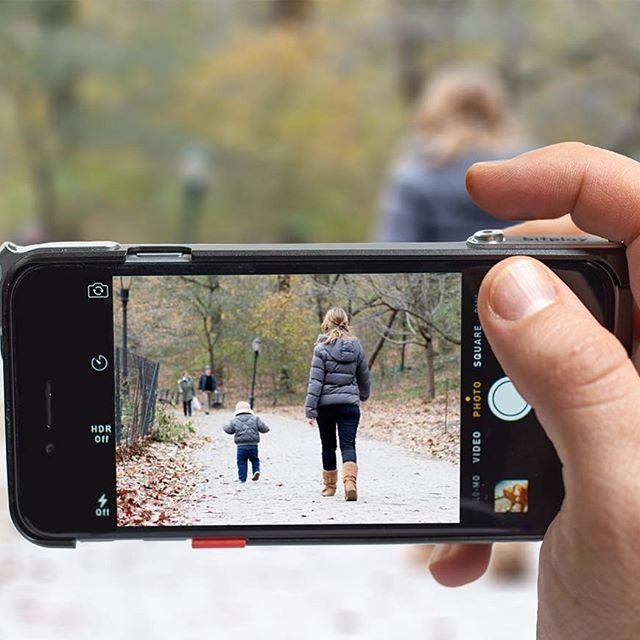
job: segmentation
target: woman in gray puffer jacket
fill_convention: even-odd
[[[360,415],[359,402],[368,399],[370,392],[370,382],[368,365],[361,343],[350,333],[348,317],[343,308],[335,307],[327,312],[321,326],[322,333],[319,337],[314,349],[305,406],[305,415],[311,427],[317,423],[321,440],[324,486],[322,490],[322,496],[335,496],[337,481],[337,467],[336,450],[337,446],[336,427],[343,464],[343,480],[346,501],[357,501],[357,461],[355,444]]]

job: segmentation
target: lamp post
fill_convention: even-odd
[[[120,275],[120,298],[122,305],[122,349],[123,353],[122,376],[121,382],[123,395],[128,398],[129,392],[128,369],[128,342],[127,307],[129,298],[129,294],[132,282],[132,276]]]
[[[185,150],[182,156],[180,166],[180,173],[183,185],[183,210],[180,235],[183,242],[194,242],[199,232],[200,218],[209,180],[210,168],[210,158],[208,150],[203,145],[192,145]]]
[[[250,397],[249,403],[252,410],[254,406],[255,396],[255,387],[256,379],[257,363],[261,345],[261,340],[259,337],[255,337],[252,342],[253,356],[254,354],[253,365],[252,379]]]

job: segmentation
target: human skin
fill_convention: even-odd
[[[530,258],[513,257],[500,262],[488,273],[479,291],[478,312],[487,337],[504,370],[533,408],[562,460],[566,496],[560,511],[547,531],[541,548],[538,585],[538,640],[590,640],[640,638],[640,380],[637,369],[618,340],[594,319],[567,286],[542,264]],[[529,233],[589,233],[626,243],[633,299],[640,301],[640,164],[616,153],[576,143],[563,143],[532,151],[503,162],[475,164],[467,173],[467,188],[472,198],[487,211],[503,219],[538,219],[519,227]],[[489,545],[442,545],[433,554],[429,569],[438,582],[450,586],[462,585],[483,575],[490,558]]]

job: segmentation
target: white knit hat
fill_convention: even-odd
[[[249,403],[245,401],[238,401],[235,408],[235,414],[233,415],[240,415],[238,414],[248,413],[253,414],[253,412],[251,408]]]

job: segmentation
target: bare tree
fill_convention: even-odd
[[[215,356],[215,347],[220,334],[222,318],[222,309],[220,277],[215,275],[196,277],[182,276],[181,280],[188,285],[186,297],[200,318],[202,330],[201,336],[208,355],[208,365],[222,383],[224,371],[222,364],[217,363]]]
[[[396,329],[392,326],[378,327],[378,333],[386,341],[400,345],[415,344],[422,348],[424,356],[425,374],[425,397],[428,402],[435,397],[435,382],[434,359],[436,352],[436,340],[451,345],[460,345],[459,274],[402,274],[394,278],[385,277],[384,284],[375,276],[369,276],[369,283],[376,293],[382,306],[404,317],[405,323]]]
[[[26,52],[24,46],[20,53],[29,59],[33,72],[31,77],[18,77],[11,88],[19,130],[26,155],[29,174],[35,197],[41,234],[47,239],[54,239],[64,234],[58,219],[58,202],[56,184],[56,169],[63,159],[74,147],[74,119],[77,100],[77,88],[79,76],[79,67],[77,61],[69,61],[63,37],[65,30],[77,23],[78,6],[75,0],[48,0],[30,4],[33,20],[39,32],[38,46]],[[38,74],[48,79],[45,83],[38,82]],[[19,38],[15,37],[16,49],[20,49]]]
[[[430,274],[363,275],[351,275],[334,278],[322,294],[327,299],[345,302],[351,309],[350,317],[357,320],[361,326],[367,327],[379,337],[370,357],[370,366],[374,365],[381,351],[387,343],[403,348],[409,345],[417,345],[423,351],[425,374],[425,398],[429,401],[435,397],[435,382],[434,359],[440,349],[460,345],[460,276],[456,274]]]

